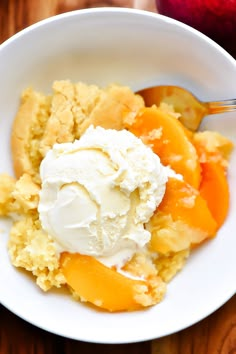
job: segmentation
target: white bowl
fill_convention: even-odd
[[[21,91],[28,86],[48,92],[54,79],[68,79],[101,85],[116,82],[130,86],[134,90],[155,84],[175,84],[187,87],[204,100],[232,98],[236,91],[236,63],[232,57],[216,44],[205,36],[185,25],[168,18],[148,12],[117,8],[102,8],[98,9],[82,10],[53,17],[36,24],[17,34],[0,46],[0,141],[1,161],[0,172],[12,172],[9,142],[12,122],[18,106]],[[102,343],[122,343],[142,341],[160,337],[178,331],[191,325],[202,319],[217,309],[236,292],[236,221],[235,217],[236,205],[236,190],[235,186],[236,170],[236,156],[234,152],[229,171],[229,180],[231,191],[231,208],[227,221],[219,232],[217,237],[200,248],[191,256],[186,266],[168,286],[167,296],[162,303],[144,311],[114,314],[97,311],[74,301],[66,294],[56,291],[43,294],[30,278],[10,265],[6,248],[9,228],[9,222],[2,219],[0,228],[6,230],[0,238],[0,302],[14,313],[31,323],[54,333],[74,339]],[[236,137],[235,113],[207,118],[203,126],[214,129],[232,138]]]

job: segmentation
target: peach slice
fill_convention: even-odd
[[[158,293],[158,287],[161,281],[158,276],[153,276],[148,279],[144,280],[135,279],[127,277],[119,273],[115,270],[107,267],[92,257],[79,254],[62,253],[60,261],[62,271],[66,279],[68,285],[79,295],[81,299],[89,302],[103,309],[111,311],[136,310],[146,306],[150,306],[160,301],[157,295]]]
[[[181,220],[190,226],[194,228],[199,229],[205,232],[210,236],[214,235],[216,231],[216,224],[212,216],[205,200],[201,196],[197,190],[193,188],[184,181],[173,178],[169,178],[164,198],[158,208],[158,210],[166,214],[171,214],[174,221],[175,220]]]
[[[217,230],[217,225],[207,205],[207,203],[200,194],[200,193],[184,181],[173,178],[170,178],[167,184],[166,192],[163,200],[149,223],[149,227],[152,232],[151,246],[153,250],[163,253],[180,251],[189,247],[193,244],[197,244],[202,242],[206,239],[214,236]]]
[[[227,180],[225,172],[223,167],[218,163],[211,162],[201,163],[202,169],[202,179],[200,187],[200,192],[201,196],[205,199],[210,210],[213,216],[216,221],[219,228],[224,222],[228,213],[229,207],[229,189]]]
[[[187,134],[186,130],[178,120],[178,119],[156,107],[142,109],[136,117],[134,122],[132,122],[131,126],[127,127],[132,133],[141,138],[146,143],[151,146],[153,150],[160,158],[164,165],[169,165],[178,173],[183,174],[184,180],[197,189],[200,184],[201,174],[200,165],[196,151]]]

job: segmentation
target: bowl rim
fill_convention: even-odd
[[[85,16],[92,14],[102,14],[106,13],[111,15],[114,14],[129,14],[132,16],[144,16],[163,21],[166,24],[174,24],[185,31],[190,32],[195,36],[216,49],[219,54],[223,56],[236,68],[236,60],[224,49],[210,38],[191,27],[178,21],[162,15],[142,10],[128,8],[108,7],[104,7],[102,8],[93,8],[76,10],[56,15],[37,22],[16,33],[0,45],[0,53],[14,43],[19,38],[32,31],[37,30],[46,25],[60,21],[65,18]],[[120,344],[138,342],[155,339],[155,337],[142,338],[138,340],[132,336],[135,339],[126,341],[109,340],[105,341],[91,340],[86,339],[85,341],[92,343],[115,344]],[[33,324],[35,322],[30,322],[28,316],[23,317],[14,310],[5,305],[1,299],[0,301],[1,305],[2,305],[15,314],[19,316],[24,320]],[[51,333],[54,333],[63,337],[63,333],[53,332],[51,328],[47,328],[47,326],[41,326],[38,324],[34,324],[38,327]],[[230,293],[221,303],[220,307],[229,300],[235,293]],[[197,320],[181,328],[182,331],[202,319],[201,315]],[[212,307],[205,315],[208,316],[219,308]],[[67,338],[78,340],[78,338],[68,337]],[[163,334],[164,335],[168,335],[174,332]]]
[[[14,43],[19,38],[32,31],[34,31],[46,25],[66,19],[71,17],[84,16],[92,14],[101,14],[106,13],[112,15],[119,14],[129,14],[132,16],[141,16],[159,19],[164,22],[168,24],[173,24],[192,34],[207,43],[211,46],[215,48],[220,54],[224,56],[236,67],[236,61],[233,56],[229,53],[222,47],[212,39],[206,35],[192,27],[179,21],[161,14],[145,10],[137,9],[133,8],[117,7],[95,7],[93,8],[87,8],[70,11],[51,16],[47,18],[38,21],[30,25],[19,31],[10,37],[0,44],[0,53],[6,48],[10,45]]]

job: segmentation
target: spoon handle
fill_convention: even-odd
[[[205,103],[206,106],[208,110],[208,114],[214,114],[226,112],[236,111],[236,99],[229,99],[231,100],[226,100],[209,102]]]

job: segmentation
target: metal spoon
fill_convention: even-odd
[[[207,102],[202,102],[198,99],[190,92],[183,88],[175,86],[155,86],[138,91],[137,93],[143,97],[145,102],[146,106],[158,105],[162,102],[172,105],[175,111],[181,114],[180,121],[188,128],[193,131],[197,130],[203,118],[207,115],[232,111],[236,111],[236,99],[232,99],[219,101]]]

